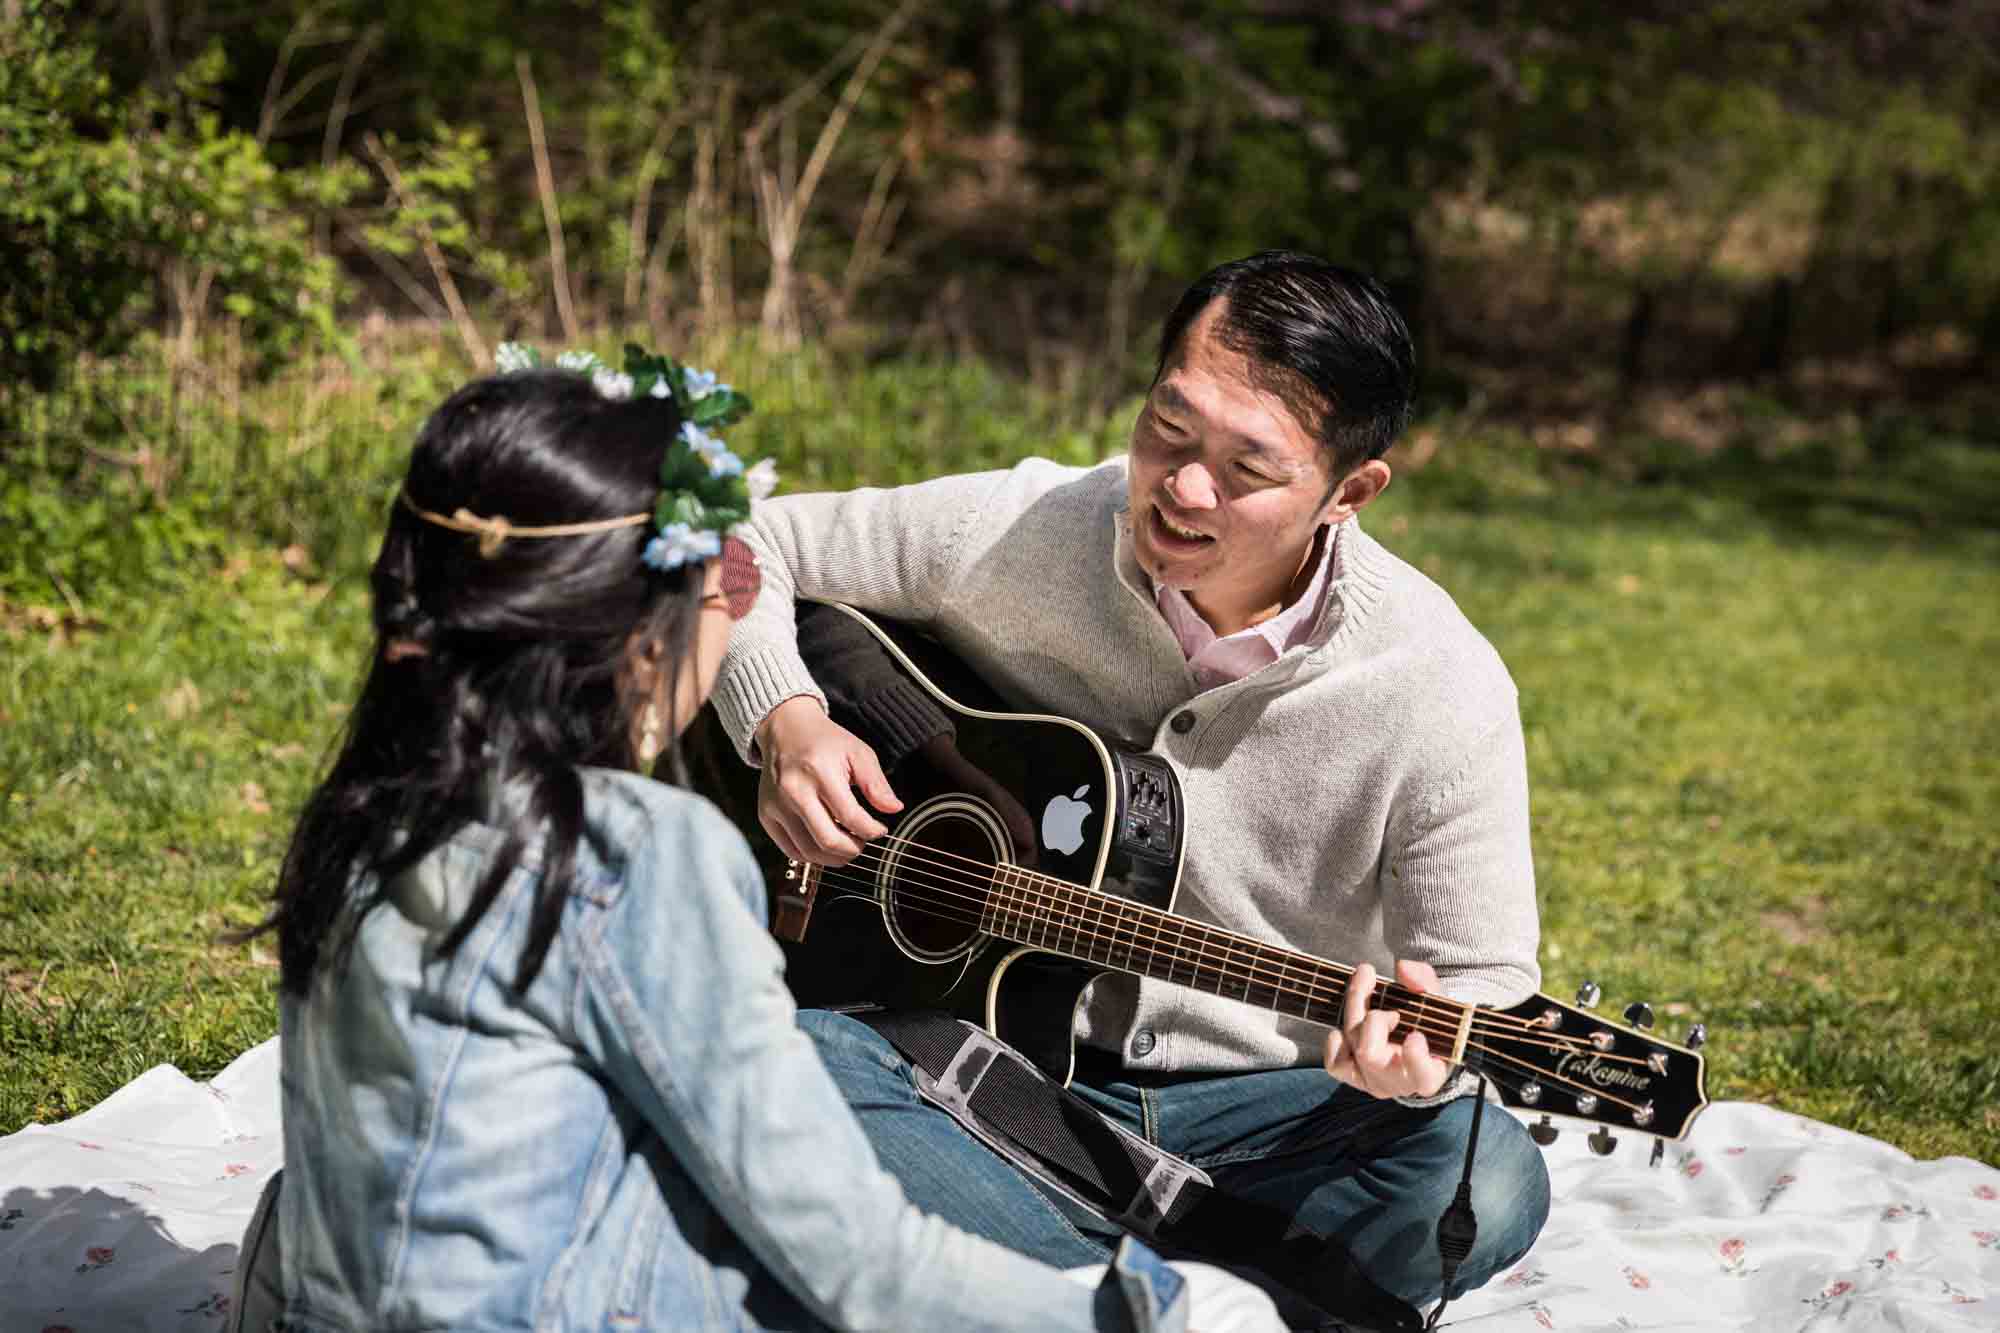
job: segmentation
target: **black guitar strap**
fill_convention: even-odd
[[[1330,1313],[1384,1330],[1420,1329],[1423,1321],[1413,1308],[1384,1291],[1351,1263],[1343,1247],[1294,1229],[1285,1213],[1219,1192],[1209,1174],[1114,1123],[980,1027],[938,1011],[864,1009],[847,1012],[876,1030],[915,1067],[918,1093],[953,1117],[968,1132],[1040,1185],[1120,1228],[1172,1252],[1256,1270]]]

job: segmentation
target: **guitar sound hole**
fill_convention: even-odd
[[[900,823],[877,873],[877,894],[889,932],[900,950],[923,962],[943,962],[964,955],[981,940],[978,924],[991,888],[993,866],[1012,860],[1010,841],[1001,820],[983,803],[959,793],[926,801]]]

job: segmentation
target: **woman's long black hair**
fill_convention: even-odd
[[[257,930],[278,934],[282,989],[303,994],[316,968],[341,963],[361,917],[381,901],[385,884],[475,818],[491,816],[487,794],[517,784],[528,795],[463,916],[439,943],[448,955],[470,934],[531,844],[541,838],[541,880],[514,986],[524,990],[538,973],[558,927],[585,822],[579,764],[634,769],[634,699],[626,662],[633,642],[659,641],[669,679],[687,657],[697,616],[702,566],[695,562],[663,574],[640,561],[650,523],[582,536],[509,539],[488,559],[478,538],[427,522],[398,502],[371,574],[376,649],[337,757],[303,809],[280,871],[274,909]],[[605,399],[582,374],[530,371],[476,381],[434,411],[418,435],[403,489],[410,503],[435,513],[503,516],[516,527],[578,523],[651,511],[658,500],[662,459],[681,422],[670,398]],[[375,884],[368,896],[350,904],[358,875]]]

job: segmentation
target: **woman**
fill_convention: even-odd
[[[422,428],[372,576],[377,648],[332,771],[308,800],[285,859],[268,928],[280,942],[285,1175],[246,1241],[244,1319],[258,1320],[259,1286],[282,1302],[283,1328],[302,1330],[532,1328],[1180,1328],[1188,1305],[1178,1275],[1134,1244],[1095,1289],[916,1212],[883,1171],[793,1019],[759,877],[744,840],[701,798],[643,777],[708,695],[733,620],[754,598],[758,573],[745,548],[722,534],[744,517],[757,482],[712,433],[749,406],[711,378],[633,351],[624,369],[543,370],[510,349],[512,370],[454,393]]]

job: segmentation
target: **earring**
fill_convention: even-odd
[[[649,699],[642,714],[638,752],[639,763],[642,770],[650,769],[664,747],[664,730],[656,703]]]

